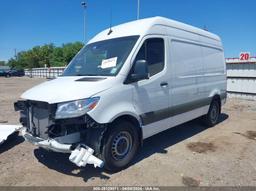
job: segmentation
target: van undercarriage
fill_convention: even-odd
[[[35,145],[41,147],[45,149],[50,150],[57,152],[67,153],[71,153],[69,160],[79,166],[85,166],[88,162],[88,164],[92,164],[96,167],[103,167],[103,161],[96,157],[100,154],[101,146],[103,135],[107,128],[107,124],[100,124],[96,122],[88,115],[84,115],[80,117],[65,119],[56,119],[54,118],[56,110],[56,104],[50,104],[43,102],[26,100],[24,101],[17,101],[14,105],[16,111],[20,111],[20,121],[23,126],[21,133],[26,140]],[[95,153],[95,156],[92,154]]]

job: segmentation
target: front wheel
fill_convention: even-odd
[[[131,123],[127,121],[119,121],[115,123],[114,123],[112,127],[110,127],[110,128],[104,137],[104,140],[102,152],[102,158],[105,164],[104,164],[106,169],[115,172],[119,171],[127,167],[132,160],[136,154],[139,146],[139,138],[136,127]]]
[[[205,122],[207,126],[211,127],[215,126],[218,122],[220,114],[221,108],[221,106],[218,100],[216,99],[214,99],[211,104],[208,112],[204,117],[204,122]]]

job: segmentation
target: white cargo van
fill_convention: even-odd
[[[15,109],[21,113],[20,121],[24,126],[22,133],[26,140],[40,147],[58,152],[72,153],[68,159],[80,167],[89,164],[115,171],[125,168],[131,162],[138,150],[142,145],[144,139],[175,126],[202,116],[208,126],[214,126],[218,121],[222,106],[226,100],[226,73],[223,49],[220,38],[212,33],[175,21],[160,17],[155,17],[127,23],[105,30],[94,37],[74,58],[67,67],[61,77],[41,84],[25,92],[15,104]]]

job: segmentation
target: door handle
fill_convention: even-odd
[[[168,83],[166,82],[161,82],[160,86],[165,87],[169,86],[168,85]]]

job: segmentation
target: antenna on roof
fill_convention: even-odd
[[[137,20],[139,20],[140,16],[140,0],[137,0]]]
[[[109,35],[113,32],[112,27],[112,0],[110,2],[110,25],[108,35]]]
[[[208,31],[208,29],[206,25],[205,24],[203,30]]]

